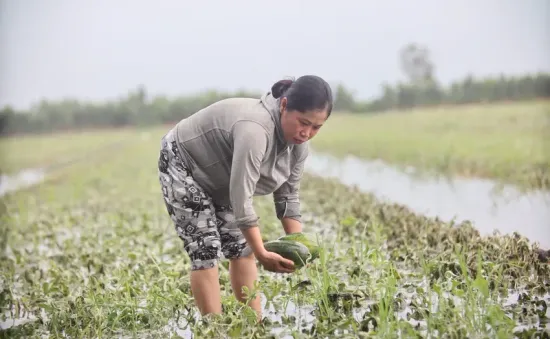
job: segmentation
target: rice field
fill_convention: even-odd
[[[193,303],[189,282],[190,262],[165,210],[157,178],[157,158],[160,138],[165,128],[148,130],[73,134],[69,139],[59,140],[54,136],[44,136],[25,141],[36,157],[13,154],[7,162],[12,170],[48,164],[51,171],[43,184],[2,197],[0,277],[1,337],[20,338],[166,338],[171,337],[230,338],[467,338],[549,338],[550,265],[539,258],[537,247],[519,235],[481,237],[470,223],[454,225],[413,213],[404,206],[379,202],[374,197],[331,180],[306,174],[301,193],[305,211],[304,232],[321,244],[321,256],[317,261],[293,274],[275,274],[259,268],[260,278],[257,292],[262,295],[263,321],[257,324],[255,313],[247,306],[236,301],[231,292],[227,261],[219,268],[224,315],[200,318]],[[255,199],[265,241],[280,237],[284,232],[275,216],[270,197]],[[335,132],[324,132],[326,139]]]
[[[455,176],[488,178],[515,185],[527,190],[550,189],[550,101],[538,101],[534,102],[516,102],[496,104],[457,106],[389,112],[382,114],[350,114],[335,112],[326,125],[312,142],[314,147],[341,155],[351,154],[362,158],[381,159],[389,163],[403,167],[412,166],[430,175],[439,174]]]

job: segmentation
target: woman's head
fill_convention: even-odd
[[[307,75],[299,78],[295,81],[291,80],[281,80],[274,84],[271,89],[272,95],[276,98],[280,98],[280,118],[285,140],[290,143],[299,144],[309,140],[314,137],[331,113],[333,105],[332,92],[328,83],[320,77],[312,75]]]

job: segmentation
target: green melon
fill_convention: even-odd
[[[306,246],[308,249],[311,255],[310,261],[312,261],[318,258],[319,256],[319,246],[315,243],[309,239],[307,237],[304,233],[300,232],[296,232],[298,233],[294,233],[278,238],[278,240],[289,240],[298,242]]]
[[[281,240],[277,239],[277,240],[270,241],[265,243],[264,246],[267,251],[274,252],[280,255],[285,258],[293,261],[296,268],[300,268],[304,266],[304,263],[307,263],[311,256],[311,255],[307,247],[303,244],[299,242],[290,240]]]

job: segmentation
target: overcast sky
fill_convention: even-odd
[[[444,83],[463,77],[468,73],[482,75],[503,73],[510,74],[550,70],[550,0],[442,0],[390,1],[312,0],[308,1],[210,0],[199,1],[167,0],[0,0],[0,106],[7,104],[22,109],[42,98],[55,99],[70,97],[92,100],[115,98],[143,83],[151,94],[177,95],[209,88],[266,90],[275,81],[287,75],[318,74],[332,83],[341,81],[355,90],[361,98],[378,95],[382,81],[393,82],[402,77],[398,62],[398,49],[410,42],[419,42],[429,47],[436,66],[436,75]]]

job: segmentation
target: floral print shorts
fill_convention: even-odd
[[[166,208],[168,213],[174,224],[177,234],[183,241],[185,250],[191,261],[192,270],[206,269],[215,267],[221,258],[233,259],[248,255],[252,252],[239,228],[235,224],[231,206],[220,206],[215,204],[210,197],[193,178],[190,172],[181,159],[176,142],[173,137],[173,131],[171,131],[162,138],[158,166],[159,179]]]

